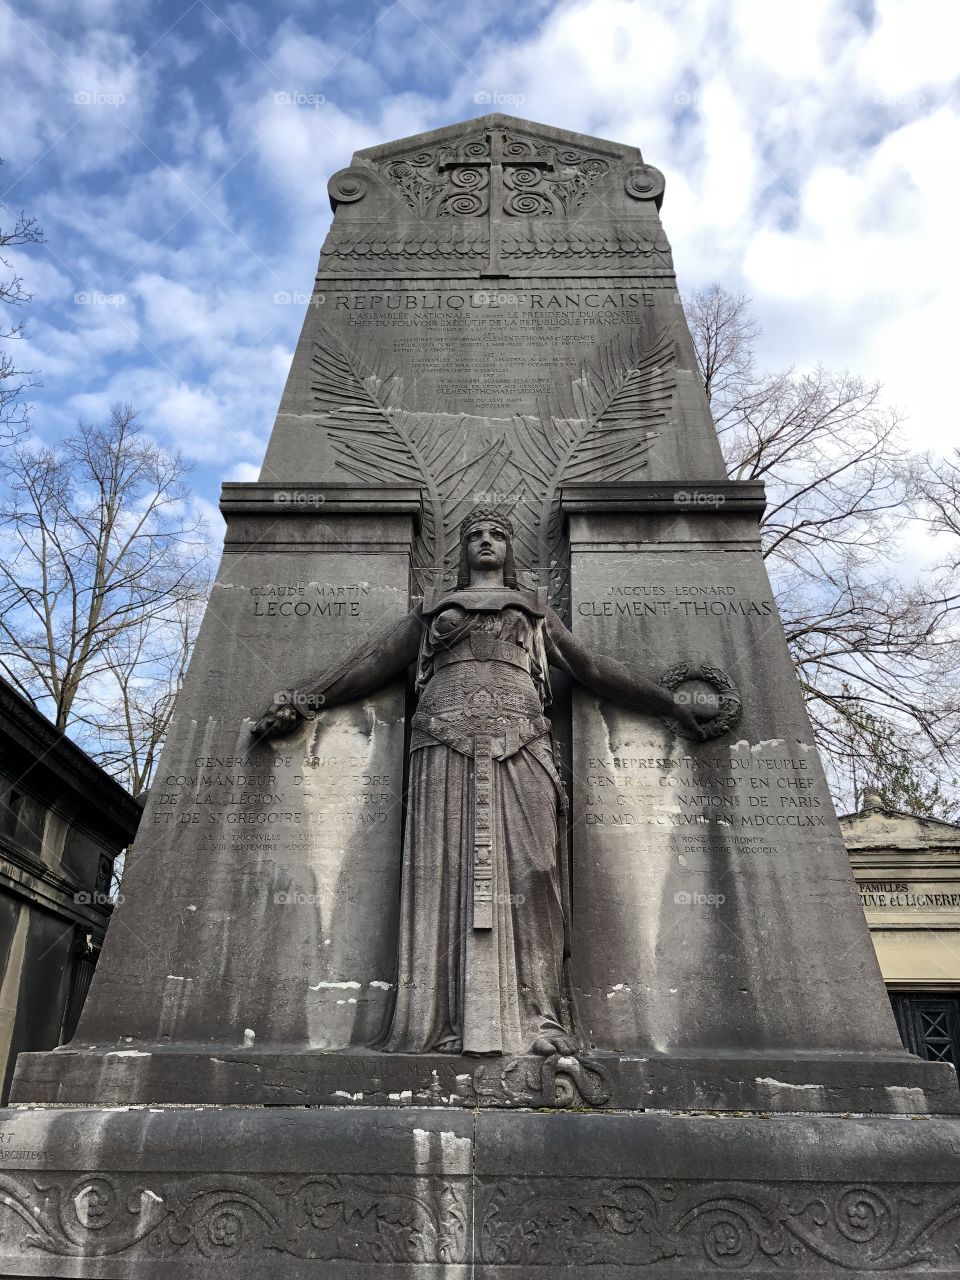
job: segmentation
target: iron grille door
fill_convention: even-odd
[[[949,1062],[956,1068],[960,1063],[960,996],[949,995],[936,997],[922,994],[895,994],[891,998],[896,1019],[904,1045],[909,1051],[926,1060]]]

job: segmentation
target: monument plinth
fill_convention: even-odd
[[[0,1138],[23,1157],[5,1161],[1,1268],[13,1276],[443,1276],[744,1274],[956,1274],[960,1095],[952,1068],[911,1058],[899,1042],[761,557],[762,487],[728,481],[695,361],[659,216],[665,180],[634,148],[496,115],[360,152],[329,183],[335,215],[259,483],[224,486],[225,556],[78,1034],[69,1047],[21,1058]]]

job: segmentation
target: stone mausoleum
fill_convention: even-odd
[[[52,1049],[72,1038],[112,912],[110,893],[114,859],[133,841],[142,811],[136,800],[5,681],[0,679],[0,1014],[0,1068],[4,1098],[18,1053]]]
[[[904,1044],[921,1058],[960,1065],[960,824],[904,813],[885,807],[878,792],[867,789],[861,811],[840,818],[840,824],[882,972]]]

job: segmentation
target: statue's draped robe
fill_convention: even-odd
[[[424,611],[424,632],[418,669],[419,704],[413,722],[403,863],[397,995],[392,1022],[380,1048],[394,1052],[461,1051],[471,1053],[528,1053],[538,1036],[564,1031],[563,970],[564,925],[559,854],[562,788],[554,758],[550,722],[542,715],[549,698],[542,595],[526,590],[469,588],[449,594]]]

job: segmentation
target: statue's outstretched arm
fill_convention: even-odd
[[[551,663],[600,696],[644,712],[677,720],[696,737],[702,736],[698,722],[688,707],[677,702],[672,692],[614,659],[594,653],[579,641],[552,609],[548,609],[545,622],[548,658]]]
[[[417,659],[423,624],[422,612],[419,606],[398,623],[375,634],[371,639],[349,651],[338,665],[329,669],[315,681],[299,689],[284,691],[276,696],[273,706],[256,722],[254,733],[257,738],[279,737],[294,731],[304,720],[312,718],[319,710],[365,696],[396,679]]]

